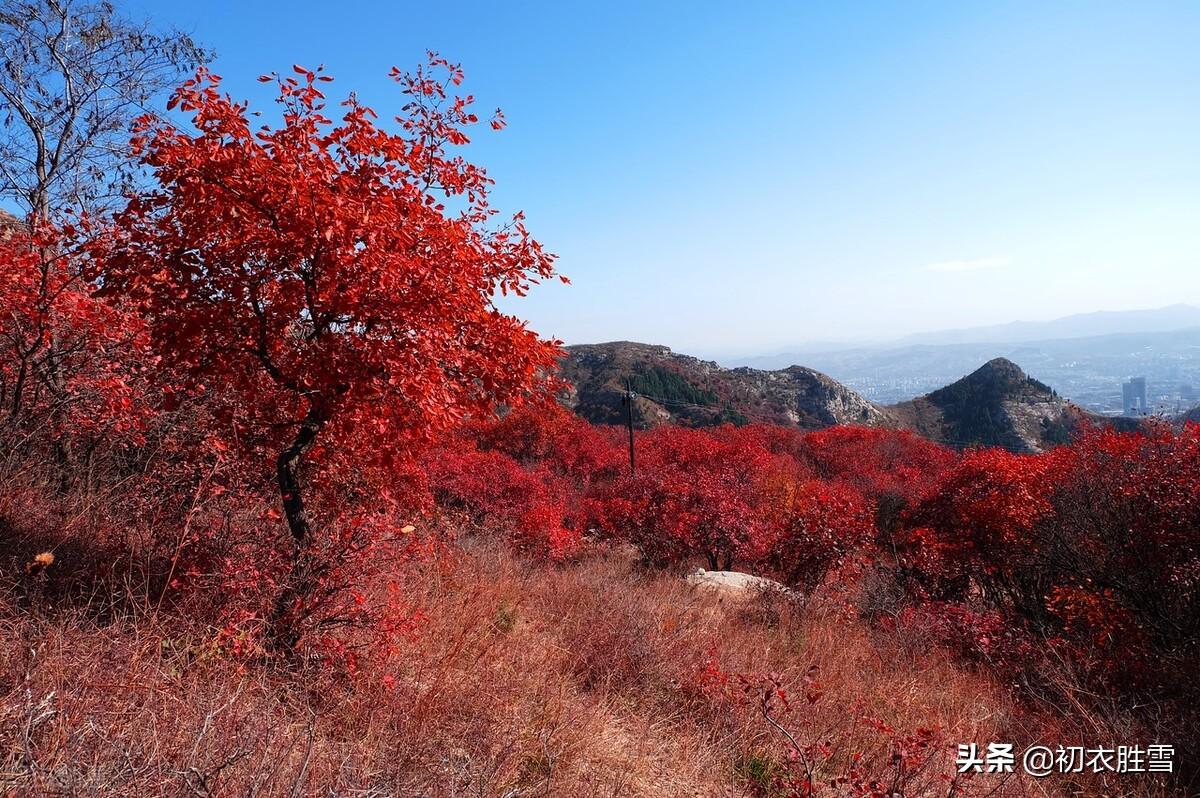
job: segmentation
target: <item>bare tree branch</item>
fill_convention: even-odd
[[[108,2],[89,3],[72,0],[0,0],[0,95],[6,102],[0,110],[0,198],[13,201],[29,214],[44,221],[77,211],[102,212],[139,179],[139,169],[128,148],[129,125],[155,98],[178,82],[181,76],[212,56],[186,35],[176,31],[156,32],[149,24],[119,17]]]

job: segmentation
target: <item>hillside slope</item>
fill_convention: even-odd
[[[1005,358],[996,358],[956,382],[916,399],[894,405],[890,409],[901,425],[933,440],[957,446],[970,445],[1000,446],[1014,451],[1025,452],[1041,451],[1049,446],[1067,442],[1076,423],[1071,405],[1044,384],[1028,376],[1015,364]]]
[[[839,424],[891,425],[889,413],[824,374],[797,365],[777,372],[745,368],[727,369],[709,361],[674,353],[668,347],[628,342],[568,346],[561,373],[574,386],[563,398],[564,404],[594,423],[622,423],[625,419],[622,398],[627,387],[638,395],[634,407],[635,424],[641,428],[667,423],[703,426],[724,423],[765,422],[813,430]]]
[[[742,367],[730,369],[659,346],[629,342],[568,346],[561,373],[573,387],[563,395],[563,404],[593,423],[625,423],[625,411],[621,400],[627,387],[637,395],[634,404],[634,425],[644,428],[670,422],[691,426],[760,422],[814,430],[843,423],[906,429],[950,446],[993,445],[1019,452],[1036,452],[1068,440],[1075,426],[1085,419],[1099,423],[1122,423],[1085,413],[1005,358],[995,358],[962,379],[916,399],[889,406],[875,404],[822,373],[798,365],[775,371]]]

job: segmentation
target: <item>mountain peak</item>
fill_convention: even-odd
[[[901,417],[928,437],[958,446],[976,444],[1002,446],[1014,451],[1037,451],[1068,438],[1070,421],[1067,404],[1046,385],[1026,374],[1017,364],[1006,358],[993,358],[966,376],[923,397],[894,406]]]
[[[929,394],[927,399],[942,407],[987,404],[1010,400],[1033,401],[1056,401],[1057,397],[1053,390],[1043,383],[1029,376],[1014,362],[1006,358],[999,357],[991,360],[961,379]]]
[[[1016,363],[1009,359],[1004,357],[997,357],[988,361],[976,371],[995,370],[1000,370],[1008,372],[1013,372],[1023,375],[1023,370]]]
[[[963,378],[964,381],[998,383],[1013,387],[1017,386],[1029,379],[1023,369],[1014,362],[1004,357],[997,357],[988,361],[975,371]]]

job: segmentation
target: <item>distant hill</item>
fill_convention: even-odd
[[[951,445],[977,445],[998,446],[1020,452],[1039,451],[1057,444],[1068,442],[1077,421],[1077,412],[1046,385],[1028,376],[1015,363],[1003,358],[995,358],[960,380],[921,397],[892,406],[890,410],[902,427],[909,428],[928,438]]]
[[[628,342],[570,346],[562,363],[562,374],[574,387],[563,400],[582,417],[598,423],[623,423],[625,416],[621,398],[627,386],[639,395],[635,403],[635,423],[641,428],[667,422],[698,426],[714,424],[760,422],[816,429],[838,424],[887,424],[888,416],[882,409],[820,372],[798,366],[778,371],[764,371],[747,368],[726,369],[713,362],[674,353],[668,347]]]
[[[1117,423],[1082,411],[1004,358],[993,359],[962,379],[916,399],[889,406],[875,404],[822,373],[799,366],[773,371],[744,368],[724,368],[715,363],[675,353],[667,347],[629,342],[568,346],[561,373],[573,386],[563,397],[563,403],[581,416],[596,423],[625,423],[622,397],[627,387],[635,393],[634,420],[639,429],[666,423],[700,426],[761,422],[814,430],[845,423],[912,430],[930,439],[953,446],[990,445],[1021,452],[1039,451],[1067,440],[1081,421]]]

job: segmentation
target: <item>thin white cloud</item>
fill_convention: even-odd
[[[976,271],[1003,268],[1009,264],[1009,259],[1005,257],[987,257],[974,259],[954,260],[927,264],[925,268],[929,271],[943,273]]]

